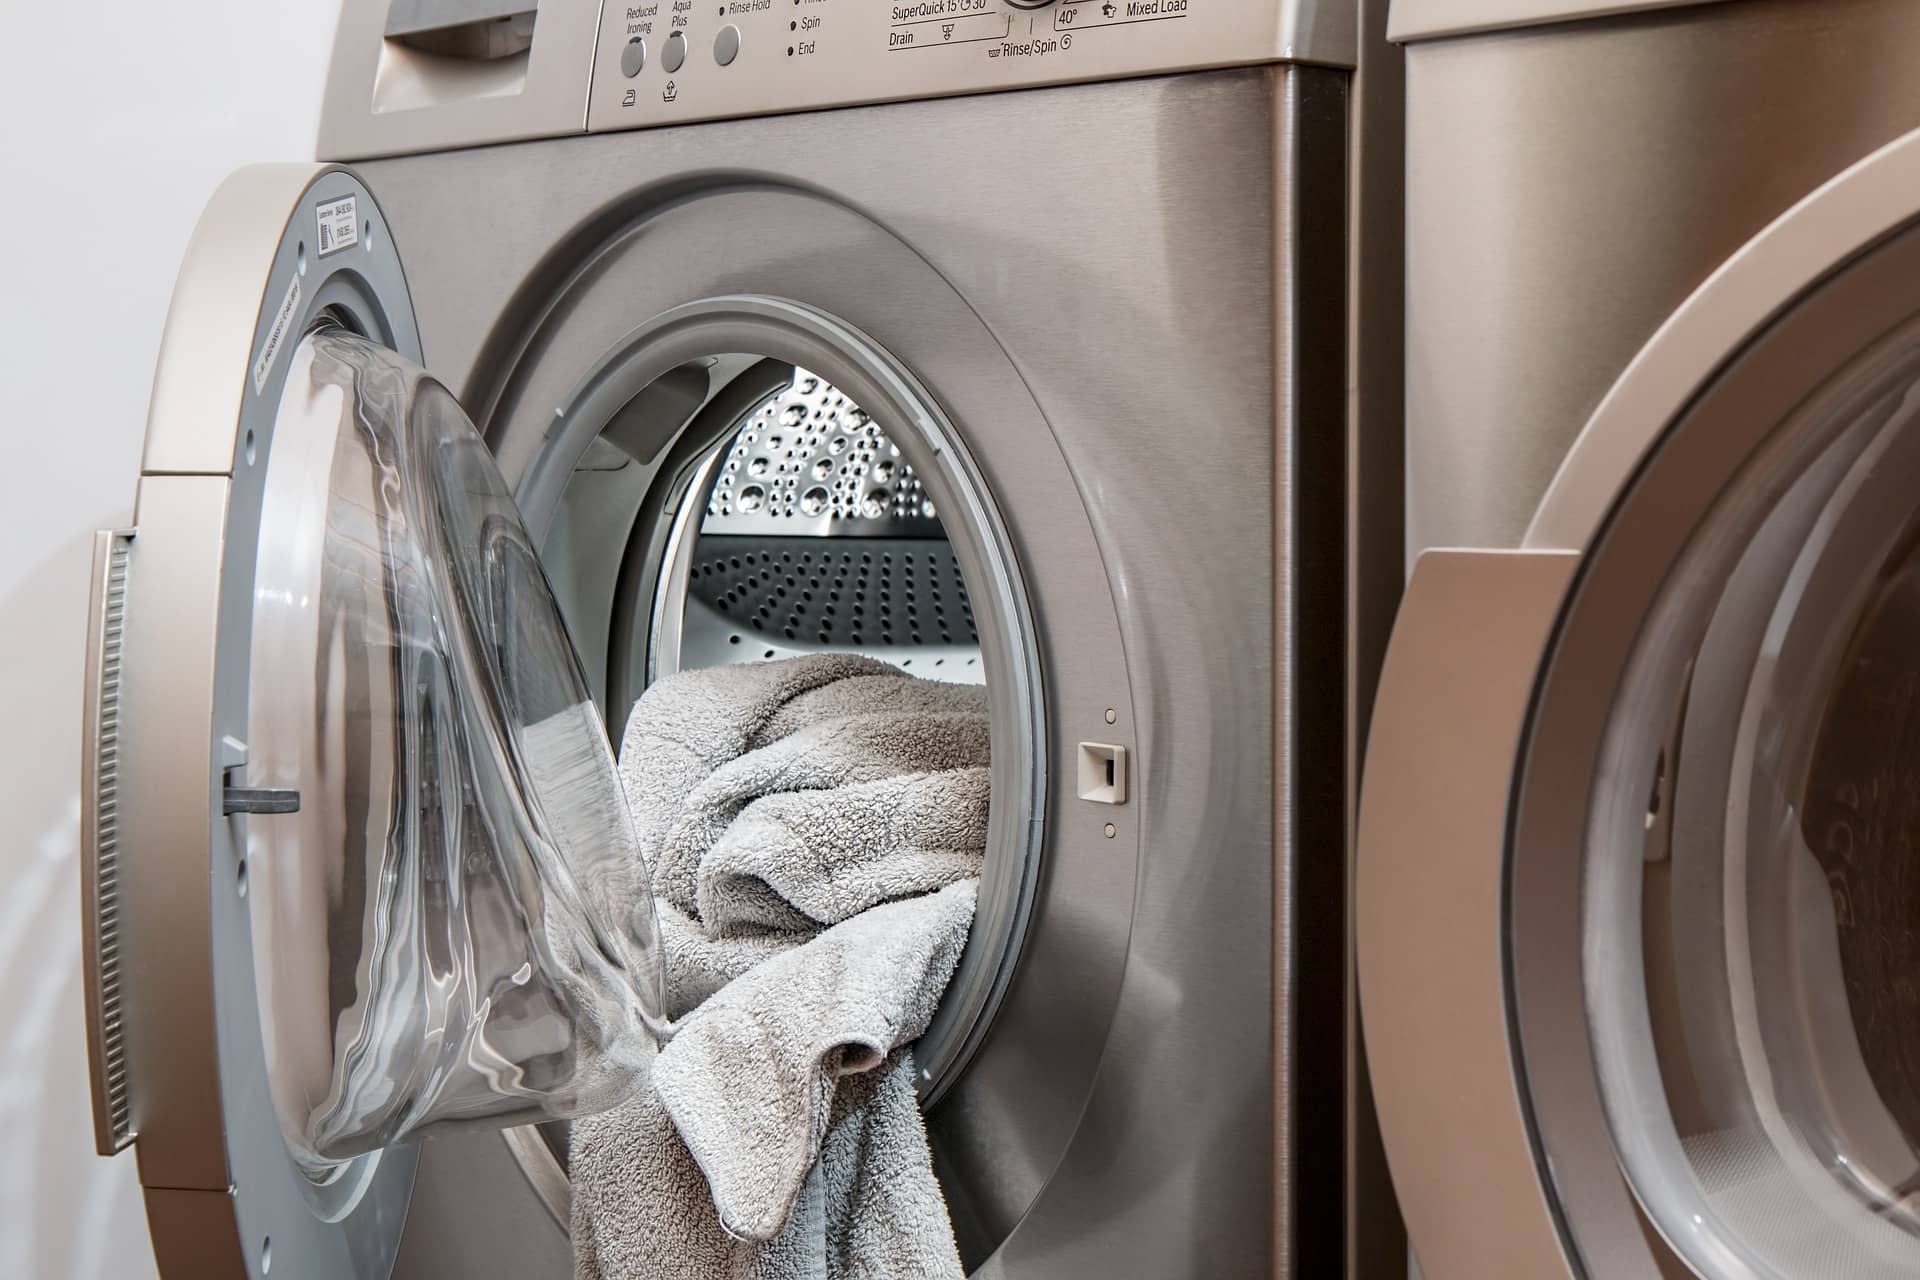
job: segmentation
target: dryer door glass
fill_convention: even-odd
[[[1621,556],[1647,553],[1641,532],[1665,519],[1686,530],[1621,672],[1592,783],[1583,889],[1585,995],[1601,1089],[1622,1163],[1646,1213],[1693,1268],[1708,1277],[1890,1277],[1920,1274],[1920,322],[1910,318],[1817,379],[1812,393],[1782,411],[1747,394],[1786,365],[1759,355],[1681,428],[1700,436],[1746,428],[1771,409],[1774,425],[1701,513],[1689,515],[1653,497],[1691,456],[1687,438],[1670,441],[1597,546],[1580,592],[1597,607]]]
[[[274,426],[261,514],[253,621],[246,788],[229,801],[254,808],[244,869],[271,1089],[289,1149],[314,1178],[346,1159],[454,1120],[508,1124],[591,1112],[616,1103],[648,1068],[663,1005],[662,966],[652,897],[599,713],[517,509],[490,453],[449,392],[397,354],[340,329],[319,329],[297,348]]]

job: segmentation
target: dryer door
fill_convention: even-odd
[[[1560,1276],[1891,1277],[1920,1273],[1920,296],[1920,135],[1870,157],[1783,217],[1703,286],[1628,369],[1580,438],[1519,550],[1428,553],[1414,572],[1381,683],[1360,819],[1358,946],[1368,1050],[1394,1177],[1425,1280]]]
[[[505,482],[453,396],[424,372],[401,266],[370,193],[346,170],[300,167],[242,171],[221,188],[203,218],[176,289],[156,380],[133,529],[101,534],[95,570],[83,790],[90,1031],[98,1143],[105,1153],[136,1144],[157,1258],[167,1276],[386,1276],[397,1246],[417,1156],[402,1140],[444,1122],[517,1123],[609,1106],[647,1069],[665,1001],[653,906],[601,719]]]

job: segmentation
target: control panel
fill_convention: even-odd
[[[1354,65],[1359,0],[344,0],[321,116],[319,156],[343,160],[582,132],[594,132],[1077,81],[1284,61]]]
[[[1353,0],[1314,4],[1266,0],[603,0],[587,115],[590,133],[707,119],[1281,60],[1344,62],[1351,58]]]

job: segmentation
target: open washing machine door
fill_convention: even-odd
[[[386,1276],[399,1246],[418,1150],[398,1142],[433,1126],[522,1123],[610,1106],[646,1071],[663,1017],[663,974],[651,897],[599,712],[506,481],[451,394],[425,373],[401,264],[374,198],[346,169],[293,165],[242,171],[221,187],[201,221],[176,288],[156,378],[133,529],[101,534],[95,563],[83,786],[89,1023],[98,1146],[105,1153],[136,1145],[157,1260],[166,1276]]]
[[[1519,549],[1428,552],[1415,569],[1385,666],[1368,758],[1359,830],[1358,948],[1371,1074],[1397,1189],[1425,1280],[1561,1277],[1893,1277],[1920,1271],[1920,877],[1920,238],[1920,134],[1869,157],[1803,201],[1731,259],[1668,321],[1613,388],[1569,455]]]

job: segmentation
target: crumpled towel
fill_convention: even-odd
[[[695,1015],[657,1061],[652,1081],[687,1146],[707,1176],[722,1225],[733,1235],[766,1241],[780,1232],[825,1139],[834,1094],[843,1076],[872,1071],[924,1030],[965,944],[974,904],[975,882],[968,880],[926,896],[880,905],[826,931],[809,944],[775,957],[724,988]]]
[[[988,727],[983,689],[921,680],[870,658],[833,654],[685,672],[651,686],[629,715],[619,759],[639,845],[650,874],[666,957],[668,1015],[678,1018],[752,966],[875,903],[925,893],[980,874],[990,789]]]
[[[630,714],[620,753],[620,768],[655,896],[686,912],[699,915],[697,883],[708,855],[750,804],[763,797],[886,782],[925,772],[978,769],[983,780],[988,758],[984,690],[917,679],[880,662],[852,655],[821,655],[784,661],[720,667],[684,673],[651,686]],[[923,876],[893,886],[899,896],[937,886]],[[851,899],[823,923],[833,923],[873,903]],[[895,800],[914,798],[915,781],[895,788]]]
[[[910,1045],[925,1029],[965,944],[984,847],[988,796],[987,718],[981,689],[924,682],[862,657],[829,655],[687,673],[656,684],[632,711],[621,751],[621,769],[657,900],[668,971],[669,1013],[683,1021],[654,1064],[651,1084],[617,1109],[573,1125],[575,1274],[582,1279],[738,1277],[742,1280],[956,1277],[962,1274],[919,1114]]]
[[[966,939],[975,885],[966,881],[932,895],[878,907],[784,954],[725,988],[692,1017],[656,1061],[652,1086],[611,1112],[574,1122],[571,1151],[573,1244],[577,1280],[958,1280],[963,1274],[920,1116],[912,1055],[903,1045],[920,1035]],[[825,991],[817,1008],[795,993]],[[877,1017],[860,1006],[877,995]]]

